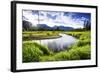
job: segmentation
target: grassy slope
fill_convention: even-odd
[[[74,32],[65,32],[65,34],[71,35],[79,39],[79,40],[76,44],[72,45],[68,48],[69,49],[64,51],[58,52],[53,52],[51,51],[46,47],[36,43],[26,42],[28,43],[23,43],[23,62],[32,62],[47,61],[57,61],[72,60],[78,60],[82,59],[80,60],[89,59],[91,58],[91,49],[90,42],[91,44],[90,39],[91,39],[90,35],[90,31],[86,31],[76,32],[72,31]]]

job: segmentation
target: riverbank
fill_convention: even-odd
[[[74,32],[76,31],[72,32],[65,32],[65,34],[73,35],[75,37],[79,40],[78,42],[68,47],[66,50],[55,53],[51,56],[42,56],[40,57],[40,61],[44,61],[42,62],[49,61],[59,61],[74,60],[86,60],[91,59],[91,35],[90,31],[85,31],[81,32],[83,31],[79,32]]]
[[[24,42],[26,40],[38,40],[47,39],[51,39],[60,38],[62,36],[59,35],[60,31],[35,31],[31,32],[32,31],[28,32],[23,32],[23,38]]]
[[[65,32],[65,34],[67,34],[71,35],[75,37],[79,40],[78,42],[66,48],[64,51],[54,52],[45,46],[41,45],[40,44],[31,42],[23,43],[23,62],[39,62],[54,61],[59,61],[74,60],[86,60],[91,58],[91,35],[90,31],[81,31],[79,32]],[[68,40],[63,40],[66,41]]]

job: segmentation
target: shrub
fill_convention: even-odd
[[[47,33],[48,37],[50,34],[51,33]]]

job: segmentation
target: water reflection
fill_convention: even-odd
[[[55,51],[65,50],[64,49],[72,44],[74,44],[77,40],[77,39],[71,36],[64,34],[59,34],[61,37],[62,35],[62,37],[54,39],[49,39],[37,40],[33,40],[33,42],[37,42],[38,43],[46,46],[52,50]]]

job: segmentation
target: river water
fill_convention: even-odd
[[[60,51],[65,49],[72,44],[76,43],[77,41],[78,40],[74,37],[69,35],[63,34],[58,34],[63,37],[53,39],[49,39],[37,40],[33,40],[33,42],[36,42],[42,45],[44,45],[53,50],[54,51]]]

